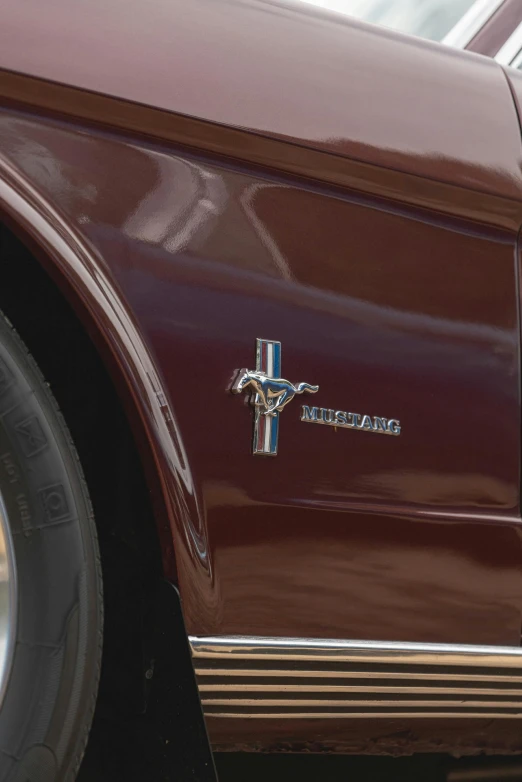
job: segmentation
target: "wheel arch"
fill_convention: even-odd
[[[174,416],[150,353],[140,334],[139,329],[121,294],[103,267],[103,262],[71,225],[41,195],[28,181],[4,161],[0,161],[0,224],[4,223],[20,241],[43,269],[53,285],[71,308],[83,328],[94,344],[97,353],[107,371],[135,440],[144,474],[151,496],[165,578],[177,584],[177,574],[173,536],[185,482],[186,462],[179,435],[172,437],[172,427],[176,428]],[[179,491],[172,491],[172,475]]]

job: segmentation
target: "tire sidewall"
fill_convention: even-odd
[[[0,782],[15,780],[48,782],[73,778],[80,763],[92,717],[99,673],[101,644],[101,581],[95,531],[87,491],[70,437],[51,394],[21,342],[2,318],[0,324],[0,491],[6,512],[15,564],[16,602],[12,664],[0,712]]]

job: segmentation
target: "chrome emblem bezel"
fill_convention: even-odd
[[[277,455],[279,425],[279,414],[297,394],[308,393],[316,393],[320,386],[301,383],[296,385],[281,377],[281,342],[256,338],[256,370],[250,370],[243,368],[239,370],[231,390],[237,394],[250,387],[254,393],[254,429],[252,451],[253,455]]]

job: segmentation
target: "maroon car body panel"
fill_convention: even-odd
[[[522,147],[515,103],[502,68],[488,60],[294,5],[265,2],[154,2],[124,15],[122,3],[103,7],[104,41],[92,50],[100,29],[101,4],[94,3],[81,20],[65,2],[55,1],[44,19],[33,2],[8,4],[0,34],[0,143],[3,210],[15,227],[34,241],[95,335],[128,402],[162,508],[158,516],[168,577],[178,578],[189,634],[222,634],[519,645],[522,601],[520,490],[520,368],[517,234],[522,221]],[[239,367],[253,367],[256,337],[282,341],[283,376],[320,385],[314,404],[401,419],[401,437],[372,437],[368,433],[302,425],[296,401],[281,414],[279,452],[276,460],[251,456],[251,410],[229,387]],[[232,743],[229,726],[221,728],[224,743]]]
[[[521,187],[519,132],[514,121],[499,122],[499,117],[513,118],[511,100],[499,66],[489,60],[357,21],[298,2],[277,2],[270,0],[154,0],[133,6],[132,14],[124,0],[109,3],[93,0],[84,14],[64,0],[53,0],[43,15],[37,0],[5,0],[0,31],[0,68],[208,121],[281,138],[316,149],[474,189],[517,197]]]

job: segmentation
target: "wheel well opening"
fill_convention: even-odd
[[[100,545],[104,583],[105,607],[104,653],[100,691],[100,706],[139,713],[144,710],[146,699],[146,671],[150,668],[146,638],[152,637],[151,618],[155,590],[163,575],[160,549],[151,502],[139,454],[120,400],[100,356],[82,324],[64,296],[22,241],[0,222],[0,308],[9,319],[32,354],[56,398],[79,454],[94,508]]]

